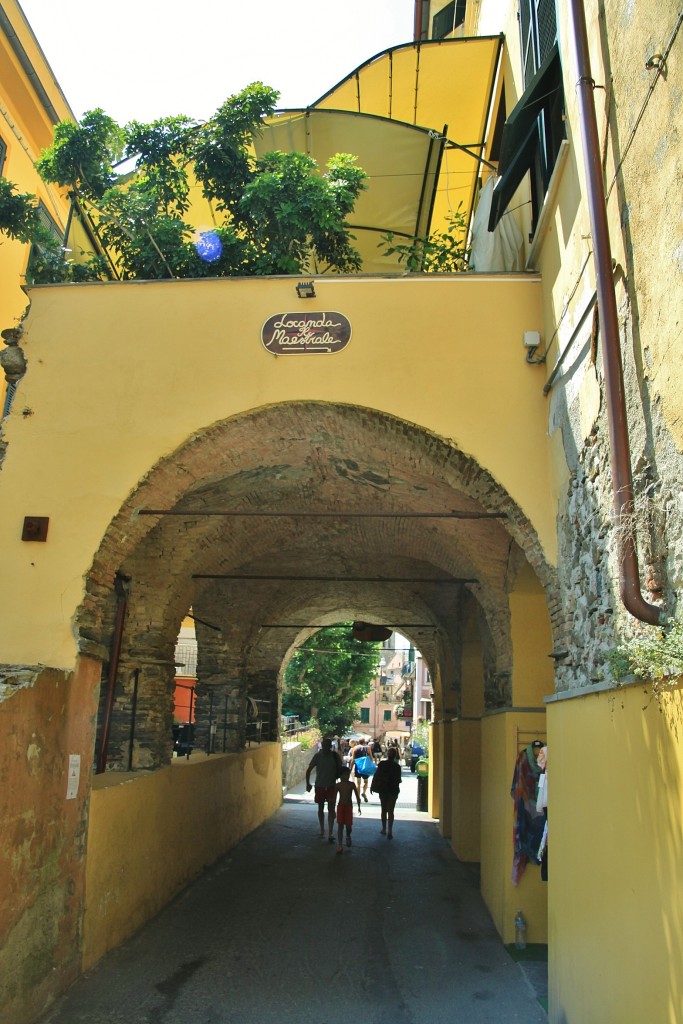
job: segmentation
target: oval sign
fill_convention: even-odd
[[[341,351],[349,342],[351,335],[351,326],[349,320],[339,312],[286,312],[271,316],[262,327],[261,340],[266,350],[273,354],[328,354]]]

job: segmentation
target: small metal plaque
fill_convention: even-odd
[[[339,352],[348,344],[351,336],[351,326],[349,320],[339,312],[286,312],[271,316],[262,327],[261,336],[262,343],[267,351],[275,355],[294,354],[327,354]]]

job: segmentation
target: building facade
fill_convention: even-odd
[[[382,649],[379,672],[372,682],[372,689],[359,706],[359,718],[353,725],[353,732],[375,738],[384,743],[390,739],[398,739],[403,745],[409,737],[412,712],[411,665],[414,665],[415,653],[403,636],[393,633]]]
[[[61,120],[76,120],[18,3],[8,0],[0,8],[0,95],[2,102],[0,113],[0,174],[14,184],[18,193],[36,196],[43,226],[61,241],[65,238],[68,224],[69,204],[62,190],[45,184],[40,178],[34,166],[43,149],[51,144],[54,126]],[[2,330],[10,330],[20,323],[29,302],[23,288],[32,255],[31,247],[18,241],[4,237],[0,246],[0,304],[3,319]],[[1,401],[4,407],[7,383],[3,376],[0,386]]]
[[[355,226],[366,264],[361,275],[314,277],[314,297],[300,298],[292,277],[33,286],[21,344],[28,366],[3,427],[0,514],[4,569],[13,592],[0,623],[2,764],[4,837],[0,1003],[18,1024],[28,1024],[60,990],[173,896],[187,881],[273,811],[282,797],[276,727],[257,748],[246,744],[250,700],[278,704],[284,664],[311,628],[345,620],[402,624],[430,676],[413,699],[430,703],[430,810],[459,858],[481,863],[481,891],[504,942],[513,941],[515,911],[524,909],[530,942],[549,943],[550,1021],[566,1024],[648,1020],[676,1024],[683,1001],[683,760],[680,676],[629,678],[619,667],[619,650],[675,621],[683,579],[683,436],[680,316],[683,270],[680,218],[682,63],[681,13],[673,2],[418,3],[415,40],[370,60],[308,109],[271,127],[298,147],[302,122],[317,145],[355,151],[372,178]],[[549,875],[532,863],[513,878],[511,779],[518,759],[535,740],[548,746]],[[413,275],[377,258],[376,231],[440,228],[460,201],[472,228],[469,272]],[[192,607],[197,636],[196,736],[207,750],[220,707],[228,751],[181,767],[171,762],[177,632]],[[314,354],[303,345],[274,356],[262,329],[273,315],[286,322],[349,322],[352,336],[340,351]],[[193,823],[185,834],[204,837],[200,851],[175,841],[173,865],[163,856],[172,815]],[[249,809],[216,807],[247,790]],[[141,865],[161,865],[151,881]]]

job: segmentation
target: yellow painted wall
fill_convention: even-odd
[[[683,751],[681,740],[683,693],[681,685],[665,692],[658,703],[643,685],[548,704],[549,853],[550,997],[553,1020],[576,1024],[604,1024],[608,1021],[680,1024],[683,1011]]]
[[[171,765],[156,772],[127,775],[112,773],[96,776],[90,802],[83,951],[83,970],[88,970],[110,949],[114,948],[156,914],[177,892],[266,819],[281,805],[281,744],[269,742],[240,753],[204,757],[196,752],[189,761],[179,758]]]
[[[549,474],[542,378],[525,361],[521,333],[540,322],[540,286],[536,277],[483,276],[409,279],[337,278],[317,281],[318,298],[305,304],[297,299],[292,278],[46,286],[33,288],[24,346],[29,365],[5,428],[8,449],[0,484],[0,529],[5,538],[4,571],[18,583],[0,624],[5,660],[69,667],[74,659],[73,616],[83,596],[83,578],[113,516],[149,469],[197,432],[227,418],[277,402],[319,400],[377,408],[445,437],[487,469],[530,516],[550,563],[555,559],[555,513],[546,483]],[[330,356],[272,356],[259,341],[262,323],[276,311],[304,311],[337,310],[349,318],[354,333],[346,350]],[[48,542],[28,545],[19,539],[24,515],[50,516]],[[200,377],[202,388],[189,386]]]
[[[441,817],[442,811],[441,805],[443,777],[445,762],[445,753],[444,748],[445,742],[444,731],[445,727],[443,722],[430,724],[429,735],[429,756],[428,803],[430,816],[436,819]]]
[[[480,718],[484,710],[484,671],[481,641],[473,608],[463,628],[461,650],[461,716],[452,726],[452,762],[449,767],[452,775],[451,796],[451,845],[456,855],[463,861],[478,862],[481,858],[481,729]]]
[[[460,720],[452,724],[452,776],[451,829],[450,833],[452,850],[461,861],[478,862],[481,858],[481,819],[482,797],[481,762],[481,725],[479,720]]]
[[[430,774],[429,793],[429,807],[432,818],[439,818],[439,825],[442,836],[450,837],[451,818],[451,786],[451,725],[450,721],[441,720],[432,727],[430,734],[429,763]]]
[[[610,187],[619,161],[619,186],[611,188],[607,206],[613,259],[633,277],[637,296],[635,349],[639,369],[658,397],[663,419],[679,452],[683,451],[683,421],[680,396],[683,385],[682,341],[679,318],[669,312],[680,308],[683,301],[680,216],[669,200],[669,183],[681,180],[682,150],[676,127],[680,121],[680,99],[683,88],[683,62],[680,57],[680,31],[675,41],[664,73],[655,84],[654,70],[645,69],[648,58],[663,52],[676,29],[681,9],[679,0],[662,0],[625,5],[619,0],[608,0],[604,5],[595,0],[585,0],[592,77],[598,82],[613,81],[612,117],[617,116],[616,130],[606,131],[608,93],[601,89],[594,92],[600,139],[607,137],[605,177],[607,191]],[[578,101],[575,86],[576,66],[569,48],[564,62],[565,94],[569,124],[578,126]],[[571,140],[581,188],[585,195],[581,140],[577,127]],[[574,240],[589,230],[587,209],[583,205],[571,229]],[[560,38],[570,39],[569,8],[560,4]],[[565,262],[569,280],[576,277],[580,264],[578,252]],[[609,37],[610,67],[605,71],[605,21]],[[641,118],[650,85],[654,88]]]
[[[446,720],[442,726],[443,746],[443,754],[441,760],[441,769],[438,789],[440,813],[439,827],[442,835],[447,838],[452,837],[454,789],[455,781],[453,769],[454,743],[454,720]]]
[[[511,634],[513,649],[512,701],[516,707],[541,706],[544,696],[551,694],[554,688],[553,661],[549,656],[552,651],[552,637],[545,595],[533,570],[526,562],[518,574],[510,596]]]
[[[484,716],[482,723],[482,758],[481,781],[482,826],[481,835],[481,892],[498,930],[505,944],[514,942],[514,915],[519,908],[523,911],[527,924],[527,940],[531,943],[546,943],[548,939],[547,916],[547,883],[541,882],[539,866],[528,864],[517,887],[513,885],[511,879],[513,855],[513,803],[510,790],[518,749],[518,738],[533,733],[544,734],[546,727],[544,712],[523,712],[514,710]]]

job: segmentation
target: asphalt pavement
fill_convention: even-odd
[[[331,1024],[348,1024],[350,1018],[373,1024],[546,1024],[547,1018],[522,968],[507,955],[480,896],[476,868],[459,863],[427,813],[416,811],[417,779],[405,770],[392,841],[379,833],[379,800],[373,796],[354,820],[353,845],[338,856],[334,846],[319,838],[315,804],[303,785],[286,795],[280,810],[187,888],[137,934],[107,956],[63,996],[42,1019],[42,1024]]]

